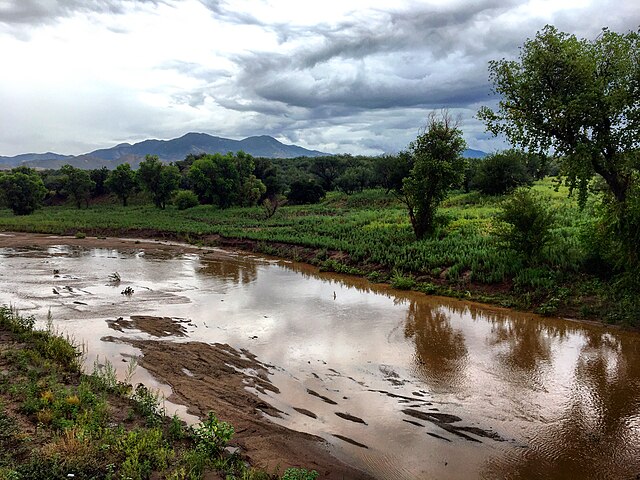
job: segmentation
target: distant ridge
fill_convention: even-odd
[[[190,132],[178,138],[167,140],[159,140],[151,139],[133,144],[123,143],[107,149],[99,149],[86,154],[76,156],[62,155],[54,153],[36,154],[24,154],[11,157],[0,157],[0,166],[7,168],[23,165],[39,168],[59,168],[66,163],[77,167],[87,169],[99,168],[103,166],[113,169],[119,164],[127,162],[136,168],[146,155],[156,155],[163,161],[168,162],[182,160],[189,154],[211,153],[222,153],[242,151],[255,157],[278,158],[313,157],[321,156],[330,154],[314,150],[309,150],[299,146],[283,144],[274,138],[266,135],[249,137],[242,140],[236,140],[199,133]]]
[[[199,133],[190,132],[178,138],[167,140],[151,139],[132,144],[123,143],[110,148],[100,149],[79,156],[65,155],[50,152],[39,154],[30,153],[9,157],[0,156],[0,168],[11,168],[21,165],[37,168],[57,169],[66,164],[85,169],[95,169],[104,166],[111,169],[125,162],[136,168],[146,155],[157,155],[163,162],[181,161],[189,154],[238,152],[243,151],[255,157],[276,158],[317,157],[331,154],[305,148],[295,145],[287,145],[268,135],[253,136],[240,140],[236,140]],[[463,152],[465,158],[482,158],[488,154],[478,150],[468,149]]]

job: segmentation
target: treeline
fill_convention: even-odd
[[[414,166],[414,157],[410,152],[375,157],[342,155],[309,158],[277,159],[255,158],[243,152],[225,154],[190,154],[184,160],[168,164],[163,163],[155,156],[147,156],[136,171],[126,162],[111,170],[105,168],[86,170],[68,165],[56,170],[35,170],[22,166],[0,173],[0,202],[17,215],[26,215],[43,205],[53,205],[70,202],[78,208],[87,208],[91,202],[112,194],[126,207],[132,197],[146,191],[147,199],[163,210],[171,202],[180,210],[203,204],[212,204],[222,208],[263,204],[274,209],[283,204],[307,204],[320,202],[327,192],[336,190],[350,194],[362,191],[367,188],[384,188],[388,193],[401,191],[404,179],[408,177]],[[510,150],[490,155],[481,159],[468,159],[462,180],[457,187],[466,191],[476,190],[493,195],[502,194],[557,172],[557,166],[547,157]]]

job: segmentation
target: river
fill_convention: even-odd
[[[124,361],[137,353],[133,347],[100,339],[108,336],[155,339],[144,330],[113,330],[113,320],[138,315],[170,317],[184,328],[185,336],[166,334],[163,341],[223,343],[249,351],[270,368],[270,380],[280,392],[255,392],[284,414],[273,422],[326,439],[334,456],[381,479],[536,478],[631,479],[640,474],[640,337],[638,333],[396,290],[348,276],[320,272],[308,265],[219,250],[141,249],[131,240],[109,248],[70,246],[60,237],[41,247],[0,247],[0,303],[10,304],[43,322],[49,310],[57,327],[86,346],[88,370],[96,359],[109,359],[123,375]],[[139,368],[133,379],[170,393],[169,388]],[[108,279],[116,271],[122,279],[118,285]],[[185,407],[170,406],[188,420]],[[129,296],[120,293],[128,286],[135,292]]]

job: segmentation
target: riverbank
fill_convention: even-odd
[[[496,233],[495,216],[499,209],[500,199],[472,193],[452,195],[441,207],[436,235],[421,241],[415,241],[404,207],[380,189],[349,195],[333,192],[319,205],[283,206],[269,219],[259,207],[219,209],[207,204],[180,211],[171,206],[161,210],[143,202],[123,207],[106,198],[87,209],[59,206],[46,207],[28,216],[14,217],[8,210],[0,211],[0,230],[45,233],[86,237],[129,237],[174,240],[200,246],[218,246],[262,253],[312,264],[323,270],[362,276],[374,282],[388,283],[397,288],[465,299],[547,315],[633,325],[637,320],[624,303],[613,279],[587,273],[592,266],[582,240],[593,215],[586,210],[579,210],[574,198],[568,198],[565,187],[556,192],[552,180],[545,180],[532,187],[549,198],[558,220],[552,231],[552,240],[534,266],[503,242]]]

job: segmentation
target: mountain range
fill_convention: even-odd
[[[181,137],[169,140],[146,140],[135,144],[123,143],[107,149],[99,149],[79,156],[65,155],[50,152],[39,154],[31,153],[8,157],[0,156],[0,168],[11,168],[21,165],[37,168],[49,168],[56,169],[66,164],[85,169],[95,169],[104,166],[110,169],[126,162],[136,169],[146,155],[157,155],[162,161],[169,162],[182,160],[189,154],[212,153],[222,153],[243,151],[255,157],[278,158],[313,157],[332,155],[319,151],[306,149],[300,146],[283,144],[274,138],[266,135],[249,137],[242,140],[236,140],[214,136],[203,133],[187,133]],[[486,153],[476,150],[466,150],[464,156],[470,158],[483,157]]]

